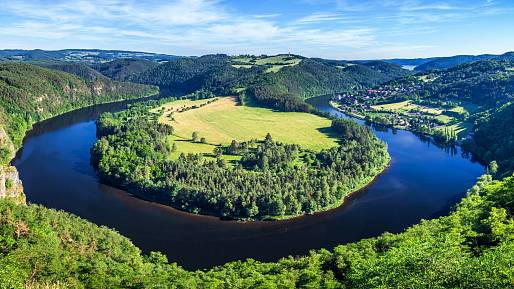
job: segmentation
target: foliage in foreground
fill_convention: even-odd
[[[129,240],[106,228],[100,227],[64,212],[60,212],[35,205],[21,206],[4,200],[0,201],[0,288],[22,288],[27,284],[35,288],[44,285],[53,285],[57,288],[512,288],[514,284],[514,211],[514,176],[500,181],[491,181],[490,176],[483,176],[449,216],[422,222],[399,234],[384,234],[379,237],[339,246],[332,251],[323,250],[311,252],[307,257],[288,257],[273,263],[263,263],[252,260],[233,262],[206,271],[188,272],[174,264],[168,264],[165,257],[158,253],[142,256],[140,252]]]
[[[333,120],[331,130],[341,138],[339,146],[318,152],[308,150],[296,145],[285,144],[273,141],[271,136],[260,142],[238,142],[234,140],[230,146],[216,148],[229,154],[240,156],[242,160],[231,167],[221,158],[212,161],[197,155],[182,155],[176,160],[169,160],[170,148],[166,139],[173,131],[172,127],[157,123],[145,107],[138,106],[122,113],[102,115],[97,122],[100,139],[92,148],[92,161],[104,181],[124,188],[141,197],[166,203],[186,211],[233,218],[258,219],[273,217],[295,216],[325,210],[340,204],[345,196],[367,184],[384,169],[389,160],[385,144],[378,140],[369,128],[347,120]]]

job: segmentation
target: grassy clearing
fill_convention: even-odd
[[[416,110],[427,114],[438,115],[440,115],[443,111],[443,110],[415,104],[410,100],[400,102],[380,105],[371,106],[374,110],[389,111],[393,112],[404,113],[408,112],[412,110]]]
[[[467,112],[470,114],[472,114],[479,110],[478,109],[477,105],[470,103],[464,102],[460,105],[455,107],[447,111],[461,114]]]
[[[467,122],[462,122],[454,120],[452,120],[443,126],[437,128],[438,130],[443,131],[446,129],[454,132],[460,137],[464,137],[467,133],[468,130],[472,129],[472,124]]]
[[[400,109],[404,109],[410,105],[411,103],[410,99],[405,101],[395,103],[385,104],[372,106],[373,109],[376,110],[387,110],[391,111]]]
[[[173,121],[174,114],[179,113],[183,110],[188,109],[192,109],[196,106],[205,105],[209,100],[205,99],[206,100],[201,100],[195,101],[187,99],[182,100],[178,100],[173,102],[167,103],[157,108],[151,110],[150,112],[157,114],[159,122],[164,123],[171,124],[172,119]]]
[[[439,77],[432,75],[428,74],[430,75],[422,75],[418,77],[419,80],[423,82],[431,82],[437,79]]]
[[[232,58],[233,64],[232,66],[236,68],[250,68],[254,66],[267,66],[266,73],[276,72],[280,71],[283,67],[296,65],[300,63],[301,59],[294,56],[286,55],[278,55],[274,56],[243,56]]]
[[[253,67],[253,65],[248,65],[250,64],[246,65],[239,65],[233,64],[232,66],[236,68],[243,68],[248,69]]]
[[[446,115],[439,115],[435,118],[439,121],[445,124],[449,124],[454,118]]]
[[[209,100],[194,101],[190,100],[182,100],[168,103],[152,111],[160,113],[159,122],[172,125],[175,131],[171,141],[176,143],[177,150],[172,157],[176,157],[181,152],[193,153],[212,154],[216,145],[228,145],[234,139],[238,141],[247,141],[253,139],[263,139],[269,132],[274,139],[281,142],[298,144],[305,148],[316,150],[337,146],[337,139],[330,135],[330,129],[331,121],[325,118],[306,113],[286,112],[277,112],[269,109],[243,106],[237,105],[233,98],[223,97],[202,107],[179,112],[180,110],[188,107],[199,106]],[[192,132],[198,132],[200,138],[205,137],[207,144],[195,143],[191,142]]]
[[[218,145],[206,143],[194,142],[190,139],[184,139],[174,135],[168,137],[168,141],[171,145],[175,144],[177,149],[170,154],[169,158],[172,160],[179,158],[180,154],[202,154],[206,159],[211,160],[215,160],[214,150]],[[229,155],[223,154],[221,157],[230,165],[237,161],[241,160],[241,156],[235,155]]]

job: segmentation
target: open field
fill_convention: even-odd
[[[477,105],[471,103],[467,103],[467,102],[465,103],[461,103],[460,105],[448,110],[449,112],[453,112],[461,114],[467,112],[470,114],[476,113],[475,112],[479,109]]]
[[[378,110],[396,112],[408,112],[411,110],[417,110],[427,114],[438,115],[442,113],[443,111],[442,109],[438,109],[424,106],[412,103],[412,101],[410,100],[400,102],[380,105],[371,106],[374,110]]]
[[[196,101],[188,100],[182,100],[170,102],[152,111],[160,114],[159,122],[174,126],[174,134],[170,141],[175,142],[177,149],[174,157],[181,153],[200,153],[208,155],[213,153],[215,146],[220,144],[227,145],[233,140],[246,141],[253,139],[262,140],[268,132],[272,135],[273,139],[281,142],[298,144],[305,148],[316,150],[337,146],[337,139],[329,135],[331,120],[307,113],[287,112],[277,112],[269,109],[243,106],[237,105],[232,97],[223,97],[216,100],[200,100]],[[191,142],[192,132],[198,132],[199,137],[205,137],[206,144]]]
[[[301,62],[301,58],[296,57],[287,55],[277,55],[275,56],[253,57],[247,57],[243,56],[234,58],[231,60],[235,63],[231,66],[238,68],[250,68],[254,66],[270,66],[266,70],[266,72],[277,72],[284,67],[289,66],[293,66],[298,64]]]
[[[429,75],[422,75],[418,77],[419,80],[423,82],[431,82],[437,79],[438,78],[437,76]]]

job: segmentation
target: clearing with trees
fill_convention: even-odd
[[[169,139],[176,144],[175,157],[182,153],[192,153],[207,154],[212,153],[216,145],[229,145],[232,140],[247,141],[254,139],[262,140],[269,132],[274,140],[286,143],[297,144],[305,148],[317,151],[336,146],[338,138],[331,136],[331,120],[311,114],[295,112],[279,112],[265,108],[251,107],[238,105],[235,99],[231,97],[220,97],[220,98],[200,100],[181,100],[170,102],[152,110],[152,112],[159,114],[159,122],[173,126],[174,130],[173,136]],[[196,131],[197,139],[193,141],[192,135]]]

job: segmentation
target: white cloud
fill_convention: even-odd
[[[41,45],[33,48],[57,48],[88,47],[140,50],[159,50],[155,52],[188,54],[221,53],[281,53],[289,51],[306,55],[342,58],[348,53],[355,55],[369,55],[366,53],[402,53],[427,49],[427,45],[418,43],[398,45],[384,41],[385,37],[401,38],[407,35],[434,34],[438,32],[434,25],[490,13],[498,14],[506,10],[499,10],[494,1],[484,0],[479,4],[456,5],[465,0],[445,0],[437,2],[414,0],[303,0],[312,3],[332,3],[336,9],[311,9],[318,12],[288,14],[272,13],[257,14],[252,11],[237,11],[227,5],[227,1],[209,0],[177,0],[156,2],[111,0],[74,1],[62,0],[48,4],[37,0],[24,2],[9,0],[3,0],[0,12],[0,35],[5,45],[19,44],[23,40]]]
[[[301,18],[297,20],[298,23],[305,24],[321,22],[331,21],[335,21],[347,19],[342,14],[338,13],[333,13],[319,12]]]

